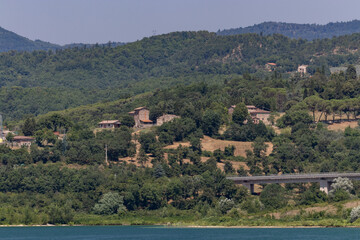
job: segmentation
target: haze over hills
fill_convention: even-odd
[[[347,35],[360,32],[360,20],[352,20],[354,21],[344,22],[329,23],[325,25],[311,24],[301,24],[278,22],[266,22],[242,28],[235,28],[222,30],[217,32],[217,35],[225,36],[226,35],[232,35],[248,33],[254,33],[266,35],[279,34],[292,38],[300,38],[309,40],[331,38],[337,36]],[[33,41],[0,27],[0,52],[4,52],[12,50],[21,51],[48,50],[52,50],[77,47],[90,47],[96,44],[72,43],[64,45],[63,46],[39,40]],[[110,42],[99,44],[100,46],[107,45],[114,47],[126,44],[125,43],[119,42]]]
[[[13,50],[18,51],[23,51],[46,50],[50,50],[63,49],[77,47],[90,47],[96,44],[73,43],[64,45],[64,46],[59,45],[39,40],[33,41],[27,38],[21,36],[15,33],[0,27],[0,52],[5,52]],[[109,43],[97,44],[100,45],[109,45],[113,47],[125,44],[120,42],[107,42]]]
[[[335,36],[339,36],[351,34],[360,32],[360,20],[354,20],[347,22],[341,22],[329,23],[325,25],[313,24],[298,24],[294,23],[274,22],[266,22],[242,28],[243,27],[237,28],[227,29],[217,32],[218,35],[231,35],[249,33],[254,33],[266,35],[277,34],[281,34],[291,38],[300,38],[310,40],[318,39],[331,38]]]
[[[4,52],[12,50],[23,51],[44,50],[56,49],[61,48],[61,46],[54,44],[38,40],[33,41],[19,35],[13,32],[12,32],[0,27],[0,52]]]

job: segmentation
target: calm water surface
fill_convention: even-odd
[[[127,240],[199,240],[205,239],[208,240],[226,239],[224,240],[241,239],[284,240],[292,239],[293,240],[331,240],[360,239],[360,229],[354,228],[307,228],[285,229],[257,229],[253,228],[247,229],[225,228],[179,228],[157,227],[152,227],[116,226],[94,226],[90,227],[6,227],[0,228],[0,239],[19,240],[25,239],[28,240],[58,240],[62,239],[69,240],[110,240],[114,239]]]

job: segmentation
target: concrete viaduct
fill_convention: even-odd
[[[360,172],[358,173],[330,173],[296,174],[270,175],[258,176],[244,176],[242,177],[238,176],[228,177],[226,178],[233,181],[237,184],[241,184],[249,189],[250,193],[254,194],[254,184],[259,184],[282,183],[299,183],[320,182],[320,190],[328,194],[331,184],[335,178],[341,177],[343,178],[347,178],[351,180],[360,180]]]

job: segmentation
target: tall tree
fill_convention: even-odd
[[[237,104],[232,115],[232,119],[234,123],[241,125],[242,125],[249,115],[248,110],[245,104],[244,103],[240,103],[238,104]]]

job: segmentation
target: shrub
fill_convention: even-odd
[[[93,209],[95,214],[106,215],[114,214],[119,212],[125,210],[125,206],[123,204],[123,197],[116,193],[109,192],[109,193],[104,194],[102,198],[100,199],[99,203],[95,204],[94,209]]]
[[[266,208],[271,209],[277,209],[286,206],[287,200],[286,202],[285,196],[285,192],[284,188],[277,184],[268,184],[261,193],[260,197],[260,201],[264,204]]]
[[[332,189],[330,190],[329,194],[330,198],[334,201],[341,201],[349,199],[351,195],[350,194],[350,193],[353,189],[353,183],[347,178],[343,178],[339,177],[335,179],[334,178],[334,182],[331,186]]]
[[[220,200],[218,204],[219,204],[219,208],[222,213],[224,214],[226,213],[234,207],[235,205],[233,200],[226,198],[224,198]]]
[[[355,221],[360,218],[360,206],[356,206],[358,207],[354,207],[351,211],[350,216],[350,221],[351,223]]]

